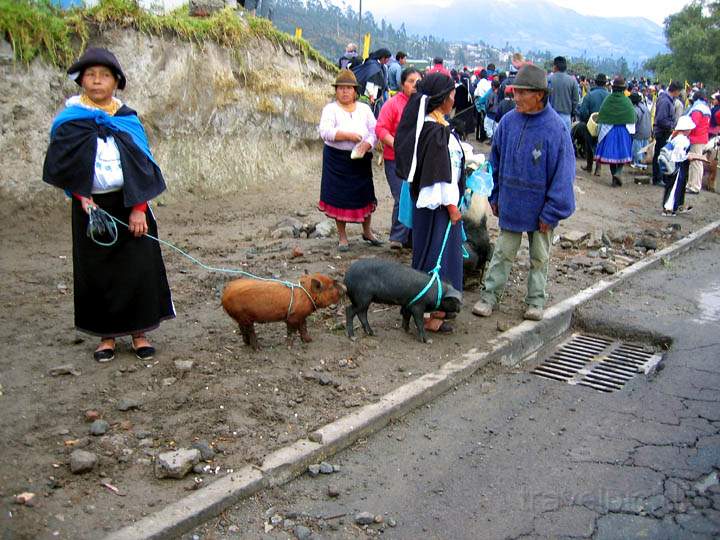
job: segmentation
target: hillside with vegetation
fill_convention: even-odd
[[[305,41],[280,32],[266,19],[240,16],[241,12],[223,10],[209,18],[191,18],[184,9],[162,17],[146,13],[129,0],[102,0],[96,8],[63,12],[55,9],[47,2],[0,0],[0,28],[11,57],[0,63],[0,121],[4,127],[0,137],[0,193],[12,200],[29,200],[43,197],[49,190],[40,180],[50,123],[68,97],[79,92],[75,83],[69,80],[64,71],[86,46],[104,46],[115,52],[127,76],[128,86],[117,97],[138,111],[146,127],[153,151],[161,166],[169,186],[168,198],[187,191],[201,195],[231,192],[288,175],[288,169],[301,177],[306,169],[317,167],[315,155],[307,152],[307,144],[319,144],[316,128],[322,107],[330,99],[335,67]]]

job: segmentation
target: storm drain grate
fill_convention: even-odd
[[[533,374],[549,379],[565,382],[572,385],[586,386],[604,392],[612,392],[622,389],[626,382],[639,373],[647,374],[661,361],[661,356],[649,351],[641,345],[621,342],[602,337],[574,333],[567,341],[560,345],[556,351],[542,364],[532,371]]]

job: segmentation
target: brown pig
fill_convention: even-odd
[[[311,342],[306,325],[306,318],[317,308],[323,308],[339,302],[344,286],[327,275],[316,273],[302,276],[299,281],[308,294],[298,287],[291,288],[279,282],[258,280],[246,278],[235,280],[226,285],[222,298],[223,309],[238,323],[245,344],[257,350],[258,342],[254,327],[255,322],[264,323],[269,322],[286,321],[288,346],[292,345],[293,331],[298,331],[303,342]],[[292,307],[289,311],[292,296]]]

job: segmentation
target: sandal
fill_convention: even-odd
[[[447,322],[440,319],[429,319],[425,321],[424,327],[426,331],[437,333],[452,333],[454,330],[452,326]]]
[[[348,243],[338,243],[337,250],[339,252],[348,252],[350,248]]]
[[[99,348],[94,351],[93,356],[94,360],[100,363],[106,363],[112,361],[115,357],[114,339],[113,342],[113,346],[107,347],[101,349]],[[104,338],[102,341],[106,341]]]
[[[153,346],[149,345],[142,346],[138,347],[135,346],[135,340],[144,339],[147,341],[145,335],[132,336],[132,349],[135,353],[136,357],[141,360],[150,360],[155,356],[156,350]]]
[[[382,241],[375,237],[370,238],[363,235],[362,238],[363,240],[372,246],[376,247],[384,245],[384,241]]]

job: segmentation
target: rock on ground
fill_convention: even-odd
[[[162,453],[158,455],[155,466],[155,473],[157,478],[183,478],[200,460],[201,454],[199,450],[195,448],[189,449],[182,449],[172,452]]]
[[[91,471],[97,463],[98,459],[96,454],[82,450],[75,450],[70,455],[70,468],[72,473],[79,474]]]

